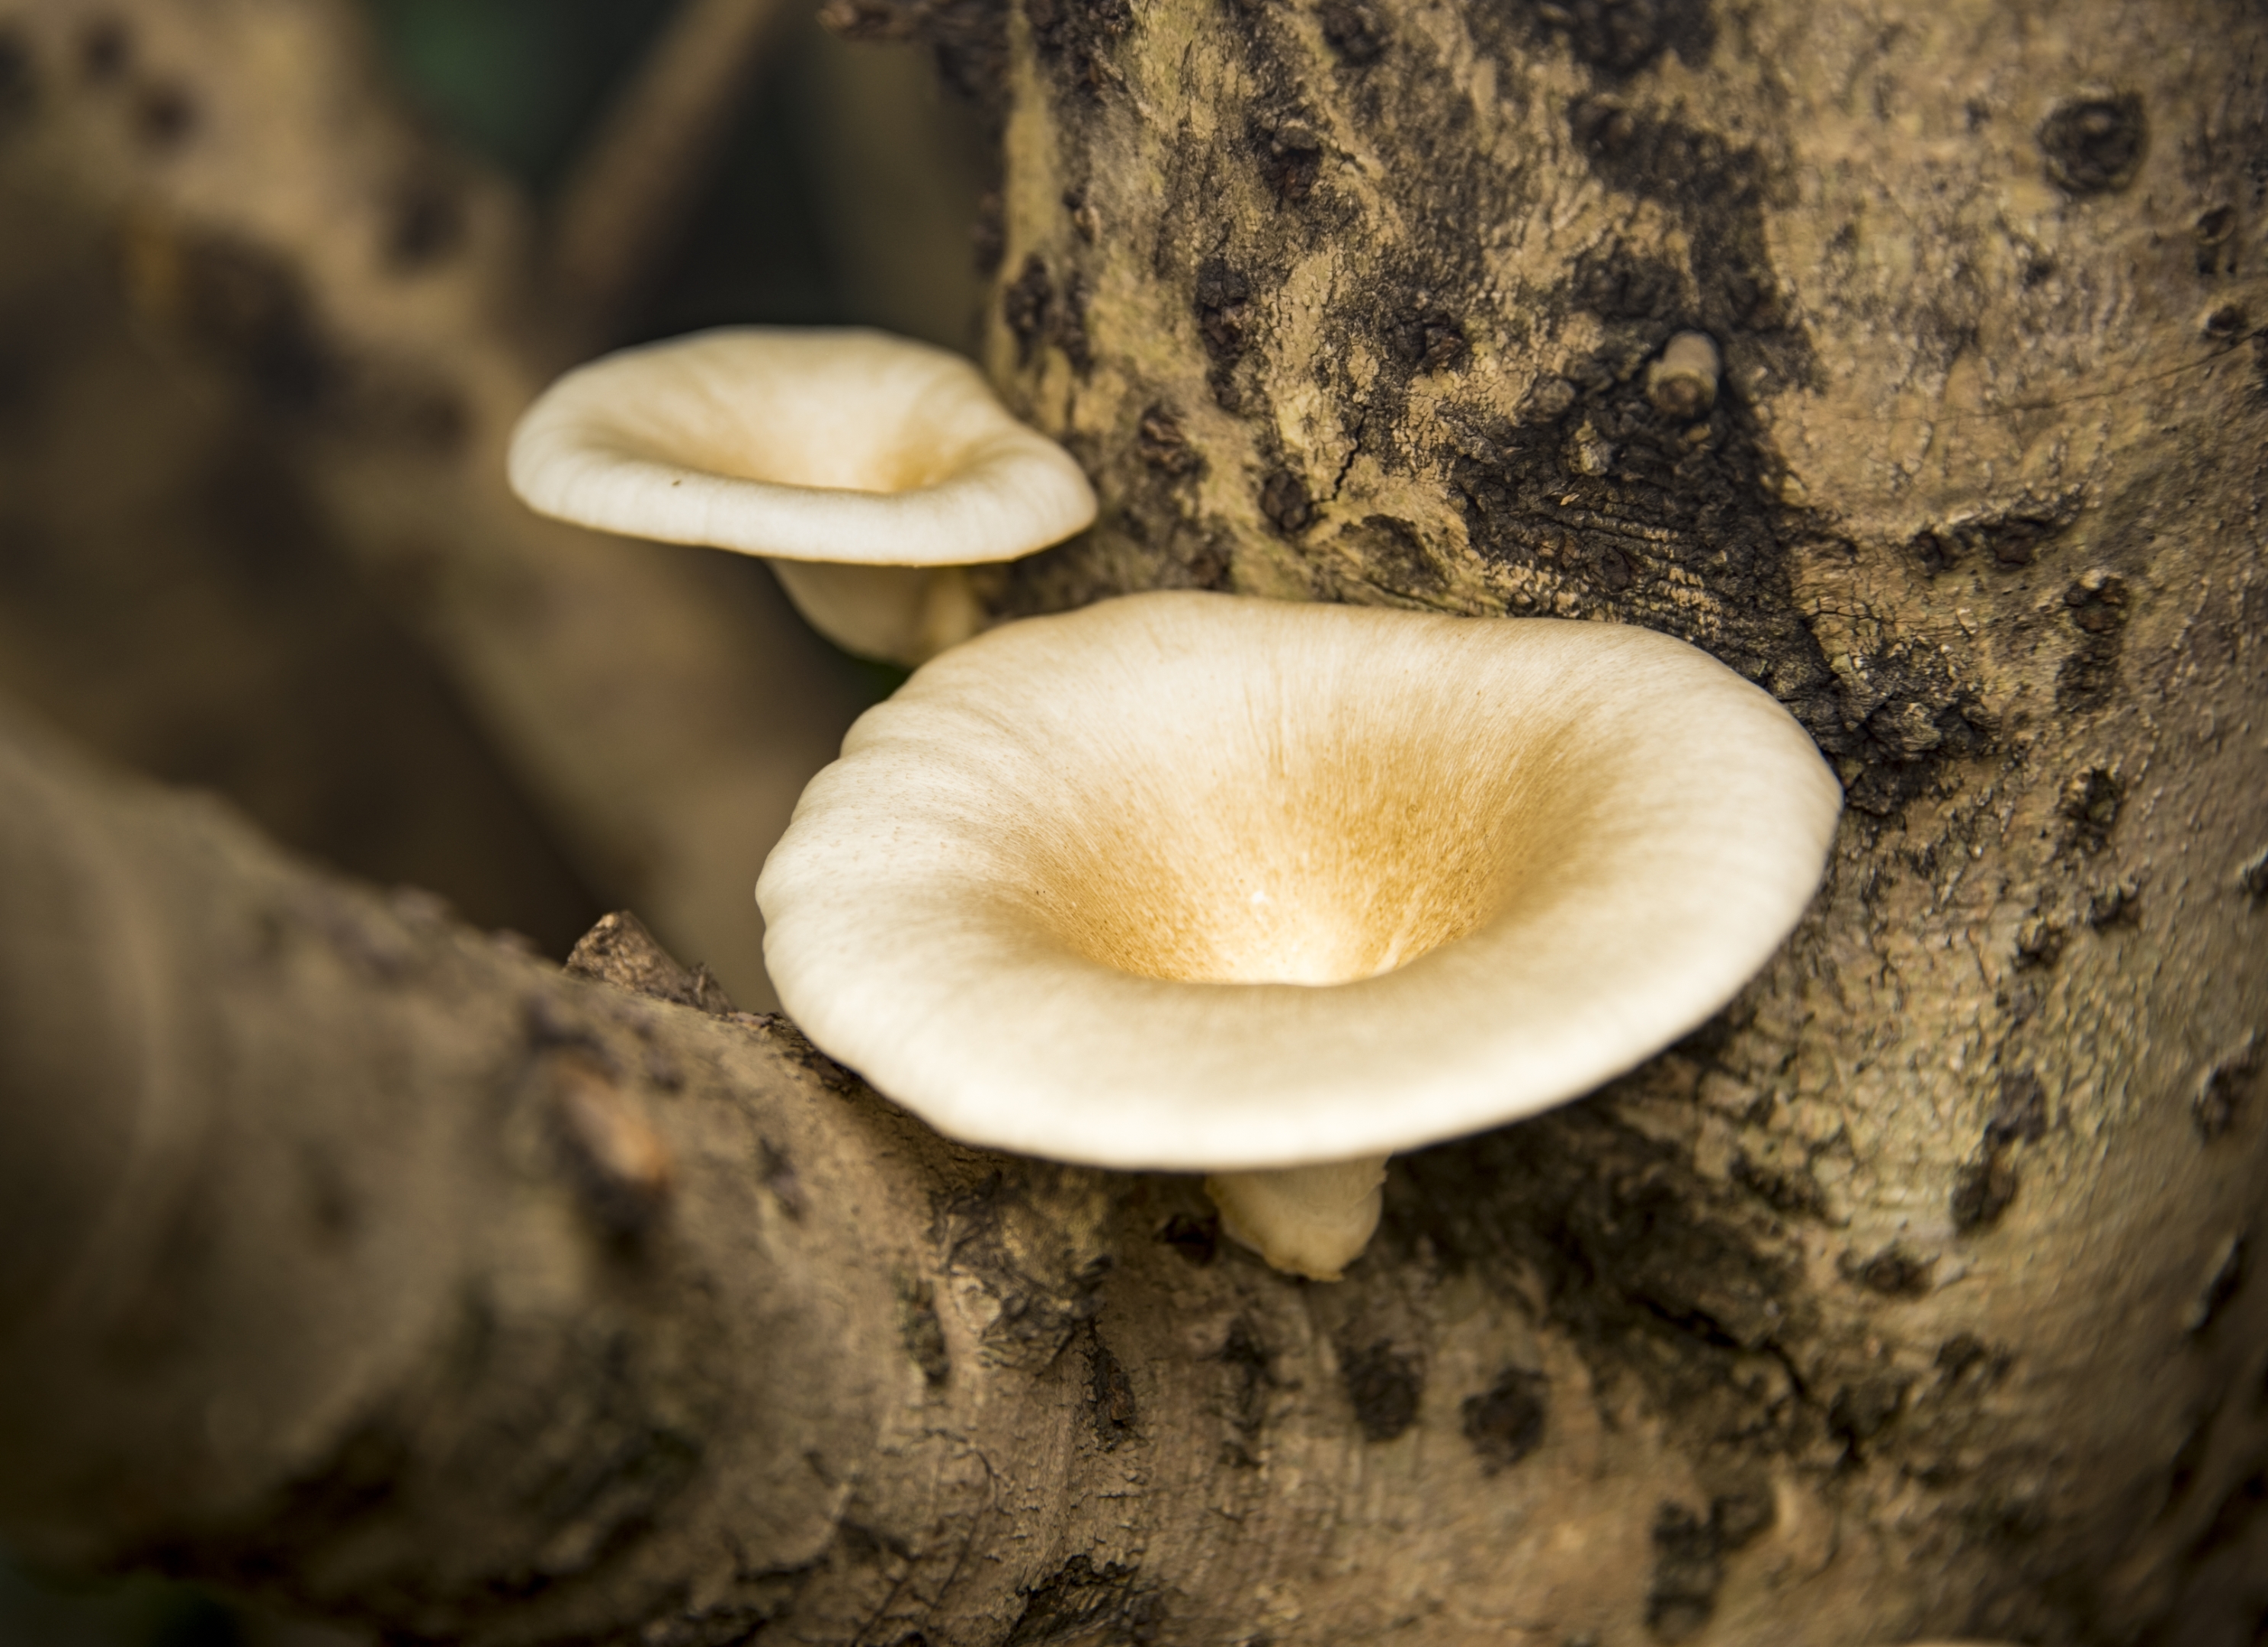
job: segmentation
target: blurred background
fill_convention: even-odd
[[[195,361],[149,335],[122,288],[116,234],[19,187],[0,167],[0,690],[114,763],[227,796],[277,840],[368,880],[438,891],[472,923],[519,934],[557,959],[608,905],[606,887],[591,885],[394,596],[343,546],[294,469],[286,438],[202,380]],[[623,343],[725,322],[871,323],[969,351],[984,288],[971,243],[990,165],[982,118],[943,86],[924,50],[905,45],[847,43],[818,28],[809,0],[790,0],[740,92],[696,210],[608,335]],[[539,219],[555,206],[611,105],[674,15],[666,0],[357,0],[399,92],[450,144],[514,182]],[[68,1582],[0,1562],[0,1647],[347,1647],[353,1636],[290,1623],[154,1580]],[[8,4],[0,0],[0,123],[11,96]],[[846,664],[871,698],[889,690],[889,672]]]

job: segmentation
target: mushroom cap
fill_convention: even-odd
[[[616,351],[565,374],[534,402],[516,428],[507,462],[512,489],[536,511],[593,528],[653,540],[708,545],[781,558],[883,565],[951,565],[1012,559],[1071,535],[1094,519],[1095,498],[1079,467],[1057,445],[1010,416],[971,363],[942,349],[863,329],[730,328]]]
[[[1399,1150],[1513,1120],[1582,1094],[1696,1026],[1737,992],[1795,923],[1819,879],[1840,805],[1840,788],[1807,735],[1769,696],[1693,647],[1649,630],[1557,619],[1476,619],[1167,591],[999,627],[934,660],[851,727],[841,758],[813,781],[759,882],[769,966],[784,1005],[815,1043],[947,1134],[988,1146],[1103,1166],[1221,1171],[1296,1165]]]

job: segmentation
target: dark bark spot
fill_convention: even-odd
[[[1134,1437],[1138,1420],[1137,1400],[1130,1379],[1090,1323],[1086,1332],[1089,1370],[1089,1405],[1098,1444],[1108,1452]]]
[[[1503,1370],[1487,1392],[1467,1398],[1461,1406],[1462,1432],[1489,1474],[1517,1465],[1541,1444],[1546,1429],[1548,1380],[1541,1374],[1510,1366]]]
[[[2015,1199],[2021,1182],[2017,1166],[2000,1151],[1988,1151],[1983,1157],[1966,1163],[1957,1171],[1949,1205],[1950,1216],[1955,1230],[1965,1234],[1996,1225]]]
[[[950,1353],[935,1302],[933,1285],[928,1280],[903,1280],[898,1289],[898,1323],[901,1339],[911,1361],[922,1370],[927,1385],[933,1388],[947,1383],[951,1370]]]
[[[2014,1357],[2004,1350],[1998,1350],[1973,1334],[1963,1332],[1943,1340],[1933,1360],[1942,1385],[1948,1386],[1972,1385],[1988,1386],[1997,1384],[2013,1365]]]
[[[758,1178],[791,1222],[801,1222],[808,1209],[808,1200],[791,1157],[768,1140],[758,1139]]]
[[[1073,187],[1065,189],[1061,197],[1062,203],[1069,215],[1075,231],[1084,241],[1092,246],[1100,240],[1101,223],[1098,213],[1082,188]]]
[[[2092,637],[2113,634],[2126,626],[2128,595],[2124,580],[2115,574],[2089,574],[2066,589],[2062,600],[2075,627]]]
[[[466,227],[462,205],[454,189],[438,178],[412,178],[397,190],[389,204],[382,252],[387,266],[398,273],[408,274],[430,268],[446,258],[462,246]]]
[[[2268,897],[2268,848],[2264,848],[2253,855],[2239,867],[2235,879],[2238,890],[2257,903]]]
[[[1364,0],[1327,0],[1321,11],[1322,28],[1327,41],[1344,62],[1354,67],[1367,66],[1383,55],[1389,42],[1390,33],[1378,12]]]
[[[1846,1254],[1845,1273],[1852,1281],[1867,1289],[1887,1297],[1913,1297],[1926,1296],[1931,1289],[1934,1259],[1919,1258],[1895,1242],[1862,1261],[1852,1261]]]
[[[1728,1178],[1784,1215],[1823,1218],[1828,1209],[1824,1192],[1808,1170],[1781,1171],[1756,1163],[1746,1152],[1736,1152],[1728,1167]]]
[[[1630,557],[1621,549],[1609,544],[1598,547],[1590,559],[1598,583],[1610,593],[1620,593],[1629,588],[1635,578],[1633,564]]]
[[[2066,934],[2062,925],[2036,911],[2019,926],[2015,943],[2015,963],[2019,968],[2044,968],[2052,966],[2061,955]]]
[[[1230,1369],[1238,1382],[1233,1396],[1232,1422],[1248,1440],[1256,1436],[1265,1422],[1266,1392],[1278,1387],[1271,1355],[1249,1321],[1241,1316],[1232,1323],[1216,1358]],[[1255,1464],[1247,1451],[1243,1459],[1246,1466]]]
[[[2069,193],[2080,196],[2117,190],[2132,182],[2146,149],[2147,126],[2142,99],[2134,93],[2094,93],[2065,100],[2051,111],[2036,133],[2050,178]]]
[[[2104,849],[2119,816],[2124,787],[2110,771],[2096,766],[2075,776],[2066,782],[2058,797],[2058,812],[2072,824],[2074,842],[2083,850],[2093,854]]]
[[[0,26],[0,132],[30,114],[37,103],[38,92],[33,60],[29,44],[17,29]]]
[[[1925,569],[1934,575],[1971,556],[1980,556],[1998,567],[2018,568],[2034,564],[2041,550],[2064,532],[2075,516],[2075,509],[2017,511],[1963,518],[1928,527],[1911,541],[1910,547]]]
[[[1092,97],[1119,78],[1108,61],[1110,48],[1131,26],[1133,17],[1129,0],[1026,0],[1026,12],[1041,59],[1058,70],[1082,92]]]
[[[1395,321],[1390,330],[1395,351],[1404,364],[1418,371],[1434,372],[1464,364],[1470,351],[1462,321],[1445,310],[1431,305],[1421,292],[1416,310]]]
[[[1864,1379],[1838,1389],[1830,1404],[1829,1422],[1830,1431],[1844,1441],[1852,1459],[1863,1459],[1866,1444],[1879,1437],[1896,1421],[1903,1409],[1908,1385],[1904,1378],[1886,1376]]]
[[[2192,1119],[2201,1138],[2209,1143],[2229,1132],[2245,1102],[2257,1072],[2257,1058],[2250,1041],[2239,1053],[2213,1062],[2199,1080],[2192,1102]]]
[[[1311,500],[1304,482],[1292,471],[1279,469],[1270,473],[1262,485],[1260,501],[1263,513],[1279,532],[1292,535],[1306,526],[1311,516]]]
[[[1144,411],[1138,423],[1136,439],[1137,455],[1146,467],[1160,474],[1176,478],[1199,473],[1204,465],[1202,457],[1189,442],[1176,417],[1163,404],[1154,404]]]
[[[2043,1084],[2035,1072],[2028,1068],[2000,1076],[1994,1110],[1985,1126],[1982,1140],[1987,1148],[1999,1148],[2018,1141],[2035,1142],[2044,1135],[2048,1120],[2046,1095]]]
[[[198,105],[184,87],[162,82],[144,88],[135,99],[131,117],[135,136],[146,147],[158,152],[178,148],[192,136],[199,119]]]
[[[1174,1214],[1157,1236],[1159,1240],[1172,1247],[1184,1260],[1201,1267],[1213,1263],[1218,1252],[1219,1229],[1218,1217],[1196,1217],[1187,1214]]]
[[[2232,206],[2223,205],[2202,212],[2193,225],[2193,238],[2196,245],[2195,265],[2199,276],[2208,277],[2237,272],[2238,249],[2235,239],[2236,215]]]
[[[1200,264],[1195,284],[1194,303],[1202,340],[1209,356],[1217,363],[1233,362],[1242,355],[1248,344],[1249,282],[1221,258],[1212,257]]]
[[[1660,1506],[1651,1534],[1655,1556],[1646,1600],[1646,1621],[1650,1632],[1664,1642],[1681,1643],[1697,1635],[1709,1623],[1723,1575],[1719,1533],[1712,1525],[1683,1505],[1668,1502]]]
[[[996,1173],[973,1192],[955,1198],[939,1210],[948,1268],[976,1281],[998,1304],[998,1312],[983,1331],[983,1354],[999,1364],[1035,1370],[1051,1363],[1101,1309],[1101,1289],[1115,1262],[1100,1233],[1090,1176],[1078,1169],[1022,1161]]]
[[[1625,76],[1645,66],[1668,47],[1690,64],[1699,62],[1714,41],[1714,30],[1705,0],[1535,0],[1532,10],[1535,21],[1556,35],[1565,38],[1572,53],[1581,62],[1612,75]]]
[[[1950,727],[1940,724],[1941,713],[1936,705],[1918,701],[1895,701],[1882,704],[1868,714],[1861,725],[1868,738],[1896,760],[1911,761],[1940,747]]]
[[[1017,340],[1020,364],[1028,365],[1035,347],[1048,329],[1054,301],[1054,286],[1044,261],[1035,253],[1028,255],[1016,279],[1006,287],[1003,295],[1003,316]]]
[[[1565,1329],[1602,1378],[1635,1377],[1656,1406],[1695,1437],[1721,1438],[1744,1453],[1787,1450],[1817,1430],[1801,1397],[1755,1379],[1753,1354],[1783,1346],[1798,1354],[1812,1327],[1815,1303],[1754,1201],[1697,1171],[1688,1156],[1616,1121],[1602,1105],[1576,1105],[1498,1132],[1404,1157],[1388,1180],[1381,1242],[1407,1252],[1423,1237],[1432,1262],[1454,1272],[1512,1267],[1542,1282],[1544,1312]]]
[[[77,43],[80,73],[90,83],[99,85],[112,83],[125,76],[133,58],[133,39],[127,24],[114,17],[99,17],[89,21],[80,32]]]
[[[1682,271],[1660,259],[1638,255],[1617,245],[1602,253],[1586,253],[1575,262],[1568,280],[1568,295],[1574,307],[1609,321],[1652,320],[1668,321],[1686,312],[1689,306],[1688,286]]]
[[[1319,175],[1323,154],[1322,141],[1311,126],[1300,120],[1287,119],[1279,122],[1256,122],[1247,133],[1263,175],[1281,203],[1290,203],[1308,196]]]
[[[306,413],[335,395],[341,386],[339,370],[314,329],[298,271],[276,254],[250,242],[222,235],[180,234],[153,229],[130,245],[129,274],[136,297],[146,312],[220,358],[246,380],[273,411]]]
[[[1050,319],[1049,337],[1082,376],[1093,366],[1094,357],[1086,326],[1088,296],[1082,275],[1075,270],[1066,276],[1058,302]]]
[[[1616,98],[1599,96],[1579,99],[1570,108],[1570,131],[1602,180],[1623,191],[1683,210],[1762,203],[1763,162],[1754,148],[1731,145],[1722,136],[1674,118],[1632,107]]]
[[[1407,521],[1382,514],[1372,514],[1344,530],[1340,540],[1351,547],[1373,584],[1405,595],[1441,589],[1446,581],[1440,561],[1429,550],[1415,528]]]
[[[2116,624],[2107,624],[2102,606],[2094,606],[2088,615],[2092,621],[2106,626],[2090,626],[2073,614],[2073,621],[2080,626],[2080,640],[2055,668],[2055,708],[2067,713],[2102,709],[2118,688],[2118,655],[2125,646],[2125,637]]]
[[[2086,919],[2090,928],[2099,932],[2115,927],[2139,925],[2140,901],[2139,883],[2130,877],[2094,888],[2089,891]]]
[[[1341,1377],[1359,1427],[1368,1442],[1389,1442],[1404,1433],[1416,1421],[1424,1388],[1423,1374],[1417,1358],[1397,1353],[1388,1340],[1381,1340],[1364,1348],[1341,1353]]]
[[[2032,1070],[2025,1069],[2001,1076],[1992,1112],[1983,1130],[1977,1153],[1957,1172],[1948,1209],[1955,1230],[1965,1234],[1995,1225],[2015,1199],[2021,1185],[2021,1173],[2011,1156],[2015,1144],[2038,1141],[2047,1126],[2047,1099],[2043,1086]]]

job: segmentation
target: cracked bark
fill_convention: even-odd
[[[6,945],[7,1091],[77,1095],[7,1114],[53,1134],[0,1154],[54,1200],[13,1245],[8,1388],[10,1529],[59,1553],[272,1584],[328,1611],[473,1640],[1074,1642],[1861,1641],[1955,1633],[2047,1642],[2244,1642],[2268,1606],[2268,1307],[2261,1252],[2268,586],[2260,567],[2263,32],[2250,11],[2209,4],[1887,16],[1845,7],[1071,4],[918,9],[964,81],[1001,92],[1007,176],[990,366],[1095,475],[1106,513],[1094,534],[996,577],[1004,613],[1162,584],[1645,622],[1686,636],[1775,691],[1838,761],[1853,802],[1825,891],[1780,958],[1707,1029],[1568,1112],[1395,1163],[1380,1244],[1336,1288],[1291,1282],[1223,1244],[1188,1181],[1064,1172],[954,1148],[905,1121],[778,1026],[608,992],[272,860],[209,813],[71,778],[19,738],[5,764],[8,932],[69,932],[68,965]],[[1644,368],[1685,329],[1715,339],[1724,375],[1705,419],[1664,419]]]

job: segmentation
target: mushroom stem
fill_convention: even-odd
[[[984,615],[963,568],[846,564],[772,558],[770,562],[784,592],[802,617],[830,641],[852,653],[911,668],[978,632]]]
[[[1688,331],[1672,336],[1660,356],[1648,366],[1646,381],[1647,395],[1658,410],[1686,421],[1705,417],[1714,405],[1719,385],[1721,360],[1716,343],[1707,334]]]
[[[1208,1177],[1204,1185],[1220,1214],[1224,1230],[1238,1242],[1259,1252],[1273,1267],[1328,1282],[1340,1280],[1344,1267],[1363,1252],[1380,1221],[1387,1155],[1373,1155],[1344,1161],[1262,1171],[1220,1173]]]

